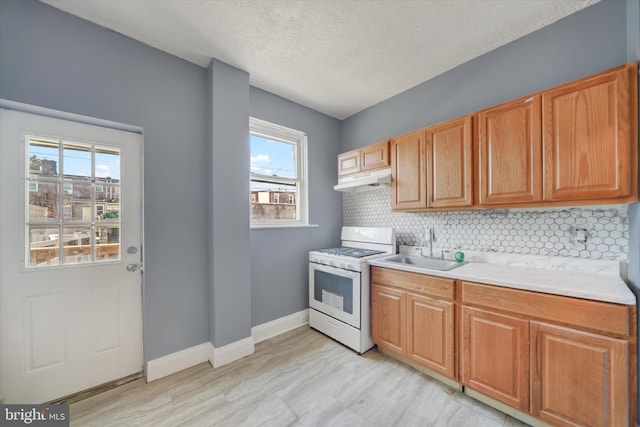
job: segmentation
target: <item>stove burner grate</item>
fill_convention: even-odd
[[[337,247],[333,248],[320,249],[316,251],[333,255],[344,256],[356,258],[360,258],[368,256],[380,254],[384,253],[384,251],[375,250],[369,249],[356,248],[344,247]]]

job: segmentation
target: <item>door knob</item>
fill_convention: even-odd
[[[134,272],[138,269],[138,265],[136,264],[130,264],[125,268],[130,272]]]

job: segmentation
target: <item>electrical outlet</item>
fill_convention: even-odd
[[[585,228],[576,228],[575,231],[575,236],[576,242],[581,243],[586,243],[588,238],[587,231]]]

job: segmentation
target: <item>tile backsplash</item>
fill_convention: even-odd
[[[417,246],[424,245],[423,237],[426,229],[433,228],[435,232],[434,248],[452,249],[458,246],[465,250],[560,256],[593,259],[627,260],[629,230],[627,214],[627,205],[548,208],[535,208],[425,212],[392,212],[391,207],[391,191],[387,185],[376,190],[358,193],[343,193],[343,225],[348,226],[364,226],[395,227],[398,244]],[[587,241],[583,243],[576,241],[576,229],[586,229]]]

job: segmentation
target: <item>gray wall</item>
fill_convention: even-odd
[[[638,0],[604,0],[599,3],[565,18],[549,26],[459,66],[452,70],[344,120],[341,129],[342,151],[346,151],[409,131],[471,112],[629,62],[640,60],[640,8]],[[640,203],[630,204],[628,212],[630,276],[631,286],[636,295],[640,295]]]
[[[145,188],[145,234],[144,345],[146,361],[208,341],[218,347],[250,336],[251,327],[307,308],[307,250],[338,244],[341,221],[341,198],[332,188],[336,180],[336,157],[340,146],[339,121],[250,86],[248,74],[214,59],[207,70],[33,0],[0,0],[0,98],[138,126],[144,128]],[[248,115],[307,132],[309,139],[309,164],[310,219],[318,228],[255,230],[249,233]]]
[[[203,187],[210,178],[206,142],[206,71],[202,68],[36,1],[0,0],[0,98],[144,127],[145,276],[144,337],[145,360],[150,360],[209,340],[208,301],[208,203]]]
[[[599,3],[502,47],[488,53],[344,120],[342,126],[342,151],[346,151],[448,119],[465,114],[584,76],[626,63],[626,31],[625,2],[617,0],[604,0]]]
[[[207,193],[211,196],[210,213],[210,328],[211,340],[216,348],[251,336],[251,293],[249,245],[249,75],[245,72],[214,59],[207,70],[210,105],[210,142],[212,174],[211,187]]]
[[[304,108],[290,101],[259,89],[252,87],[250,93],[250,112],[253,117],[305,132],[308,138],[309,178],[309,220],[311,224],[318,224],[317,228],[269,229],[251,229],[251,239],[252,325],[258,325],[304,309],[308,307],[308,250],[338,245],[342,221],[341,196],[333,188],[337,181],[337,155],[340,151],[340,122],[334,119],[310,109]]]

